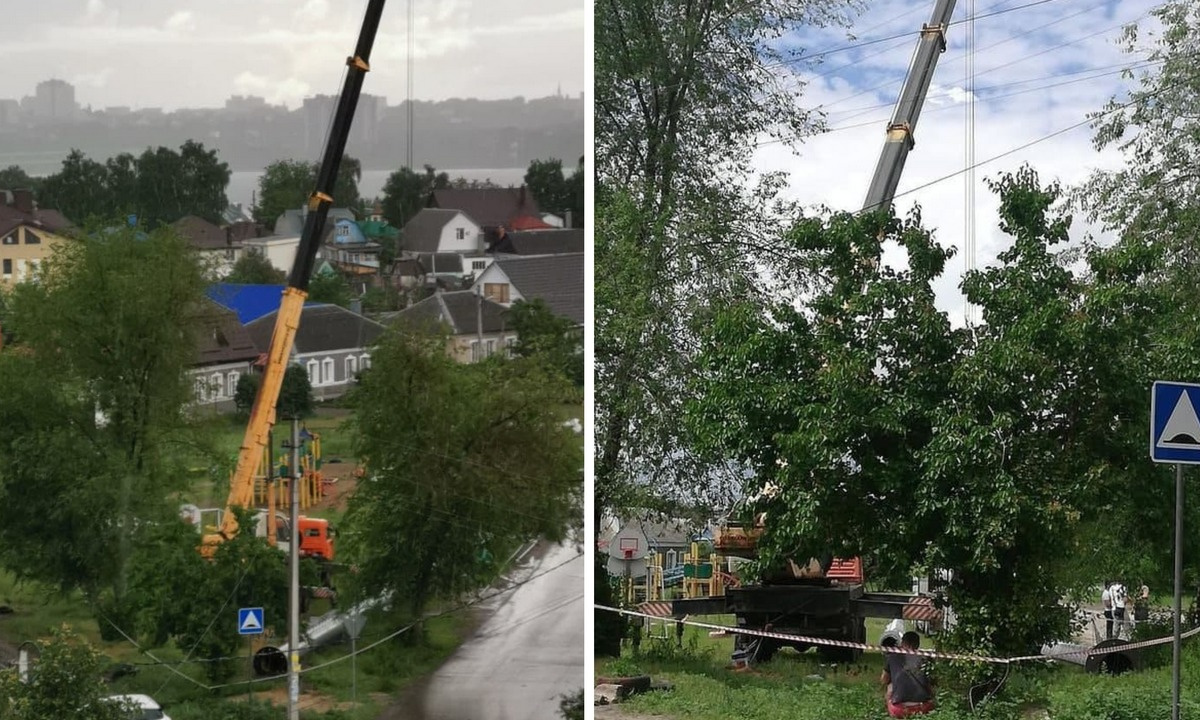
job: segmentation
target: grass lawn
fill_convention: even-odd
[[[682,649],[676,646],[671,631],[666,639],[643,638],[639,653],[633,654],[627,643],[620,659],[596,658],[597,676],[645,674],[674,684],[673,690],[636,696],[618,707],[618,715],[655,716],[671,720],[727,720],[734,717],[749,720],[867,720],[887,718],[878,681],[882,666],[882,656],[867,652],[857,663],[837,665],[824,662],[813,652],[780,651],[772,661],[742,672],[728,668],[733,637],[711,638],[706,630],[686,628]],[[1116,676],[1086,674],[1079,666],[1061,663],[1014,668],[1007,676],[1001,692],[985,707],[973,713],[966,703],[966,687],[959,669],[943,664],[934,669],[939,680],[939,709],[929,719],[1031,720],[1048,717],[1054,720],[1150,720],[1170,717],[1170,664]],[[1183,718],[1200,720],[1200,640],[1185,644],[1183,675]],[[710,618],[717,624],[732,624],[732,617]],[[872,629],[868,637],[877,638],[879,633]]]

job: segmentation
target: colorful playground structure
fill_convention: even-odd
[[[661,601],[669,599],[668,594],[682,598],[717,597],[724,596],[726,588],[738,586],[739,580],[729,571],[728,558],[712,553],[702,555],[700,542],[691,542],[691,553],[684,553],[682,563],[671,567],[663,567],[663,561],[666,555],[652,550],[646,555],[646,574],[640,578],[624,577],[624,599],[631,605],[649,601]],[[677,587],[679,592],[668,593]]]
[[[281,454],[275,462],[271,457],[271,448],[267,446],[254,478],[254,500],[257,505],[272,508],[285,506],[290,490],[289,453]],[[320,435],[309,431],[305,427],[300,434],[303,447],[300,462],[299,504],[302,510],[309,508],[321,500],[330,481],[325,478],[321,469],[322,465]]]

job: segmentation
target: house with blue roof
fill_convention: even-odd
[[[246,325],[266,315],[277,311],[280,307],[284,285],[271,285],[224,283],[216,283],[206,288],[206,295],[218,304],[235,312],[241,324]],[[305,307],[321,304],[308,301]]]

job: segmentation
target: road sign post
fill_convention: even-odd
[[[1200,403],[1200,384],[1156,381],[1152,387],[1150,435],[1150,455],[1153,462],[1174,463],[1176,467],[1175,546],[1174,569],[1174,623],[1172,685],[1172,720],[1180,720],[1182,569],[1183,509],[1184,501],[1183,470],[1184,464],[1200,464],[1200,420],[1195,409]]]

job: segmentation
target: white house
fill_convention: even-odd
[[[491,264],[492,258],[486,251],[485,236],[482,227],[463,211],[450,209],[424,208],[411,218],[401,231],[401,249],[404,257],[409,258],[424,255],[453,253],[463,257],[463,272],[478,274]]]
[[[564,254],[499,258],[476,277],[473,288],[482,291],[483,296],[506,307],[520,300],[531,301],[535,299],[542,299],[550,310],[581,327],[584,321],[584,253],[562,253]]]

